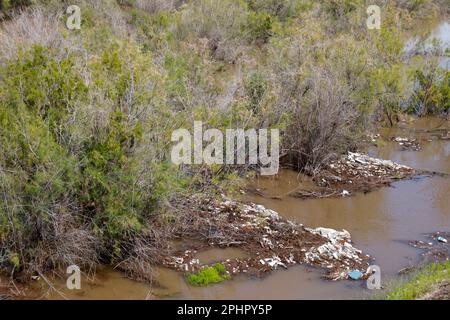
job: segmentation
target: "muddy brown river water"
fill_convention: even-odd
[[[398,270],[419,263],[420,251],[407,245],[404,241],[424,239],[424,234],[439,231],[450,231],[450,178],[437,176],[397,182],[391,187],[384,188],[368,193],[342,198],[301,200],[286,195],[291,191],[300,186],[309,184],[308,179],[293,171],[283,170],[275,177],[257,179],[250,184],[267,194],[282,198],[278,200],[249,194],[243,196],[244,200],[259,203],[278,212],[285,217],[312,227],[327,227],[347,230],[351,233],[355,246],[376,258],[374,263],[381,267],[383,284],[396,279]],[[121,273],[108,268],[98,271],[94,280],[83,279],[81,291],[71,291],[64,289],[64,281],[56,281],[56,286],[60,292],[52,290],[42,292],[42,298],[67,299],[270,299],[348,299],[369,298],[374,292],[365,288],[363,282],[347,281],[329,282],[321,279],[322,271],[304,266],[298,266],[285,270],[277,271],[263,279],[253,279],[243,275],[223,283],[202,288],[192,287],[187,284],[182,274],[159,267],[157,276],[160,286],[156,287],[126,279]],[[383,146],[369,149],[370,155],[392,160],[419,169],[450,173],[450,140],[439,140],[439,135],[446,130],[450,130],[450,122],[434,118],[428,118],[400,124],[399,128],[383,131],[381,135],[387,139]],[[200,253],[197,257],[203,263],[212,263],[222,259],[246,256],[238,249],[213,249]],[[398,137],[420,138],[422,151],[401,151],[398,143],[389,138]],[[425,131],[436,128],[442,129],[435,135]]]

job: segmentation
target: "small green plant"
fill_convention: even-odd
[[[210,284],[223,282],[231,277],[226,272],[224,265],[219,263],[212,266],[204,268],[199,271],[195,274],[187,274],[187,282],[193,286],[206,286]]]

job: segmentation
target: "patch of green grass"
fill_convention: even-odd
[[[230,277],[226,272],[225,268],[223,264],[218,263],[212,266],[203,269],[199,271],[195,274],[187,274],[187,282],[193,286],[206,286],[213,283],[219,283],[229,279]]]
[[[445,262],[441,263],[434,263],[425,267],[416,273],[410,280],[395,287],[389,292],[385,298],[387,300],[411,300],[422,297],[422,296],[430,291],[434,285],[439,283],[442,281],[450,279],[450,262]]]

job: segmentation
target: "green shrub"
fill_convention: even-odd
[[[249,104],[251,109],[255,113],[259,113],[260,105],[263,99],[267,89],[267,82],[261,73],[255,72],[249,78],[245,85],[246,92],[249,99]]]
[[[419,115],[434,115],[445,114],[450,111],[450,71],[436,67],[435,68],[421,69],[415,70],[413,79],[414,79],[415,86],[413,96],[408,111],[412,112]]]
[[[0,252],[7,255],[11,254],[10,259],[18,272],[22,268],[40,268],[46,255],[52,255],[53,266],[67,261],[68,257],[56,254],[57,249],[74,254],[69,258],[80,263],[85,258],[86,265],[92,262],[91,248],[83,255],[68,243],[64,245],[58,244],[61,238],[57,236],[58,229],[69,222],[72,226],[73,235],[84,239],[86,246],[93,245],[89,233],[84,233],[84,221],[76,219],[78,207],[77,199],[81,182],[77,160],[64,145],[70,135],[67,123],[69,114],[76,102],[85,98],[86,88],[77,73],[73,71],[73,64],[71,58],[64,59],[58,62],[42,47],[36,47],[29,53],[22,54],[16,59],[0,70],[0,112],[2,156],[0,158],[0,166],[6,170],[0,174],[0,191],[3,195],[3,200],[0,206],[1,242],[3,248],[7,242],[10,252]],[[64,218],[68,212],[74,213],[73,220]]]
[[[323,1],[323,7],[325,11],[329,13],[332,17],[337,19],[350,13],[356,10],[359,6],[363,5],[361,0],[327,0]]]
[[[403,80],[404,68],[400,65],[395,65],[389,68],[377,68],[371,75],[370,81],[372,86],[371,88],[377,97],[378,109],[390,126],[393,126],[397,119],[398,115],[402,112],[401,103],[406,98],[404,94]]]
[[[147,111],[157,99],[152,92],[147,90],[149,81],[155,84],[159,77],[148,60],[135,47],[108,48],[88,66],[93,78],[93,86],[86,86],[71,56],[58,60],[51,51],[37,46],[30,52],[25,52],[0,69],[0,142],[3,147],[1,157],[0,191],[4,196],[0,206],[0,240],[2,248],[9,248],[8,252],[0,250],[0,261],[11,261],[6,265],[2,263],[1,268],[13,266],[16,272],[42,270],[47,267],[56,267],[75,261],[81,265],[94,263],[100,255],[105,259],[125,259],[127,252],[123,248],[142,232],[147,219],[167,194],[175,192],[183,180],[163,156],[169,139],[156,143],[152,135],[167,136],[171,131],[159,133],[166,124],[159,119],[156,105],[152,114]],[[44,261],[47,255],[52,256],[52,263]],[[127,58],[138,64],[127,63]],[[100,103],[106,99],[106,106]],[[103,248],[98,250],[99,242]]]
[[[268,41],[272,34],[272,30],[273,20],[272,16],[266,13],[261,12],[261,13],[250,12],[248,17],[248,21],[243,32],[247,34],[247,37],[251,42],[256,41],[260,41],[264,43]]]
[[[86,96],[87,89],[80,77],[74,71],[74,62],[72,57],[67,58],[60,61],[51,58],[46,50],[43,47],[35,46],[30,54],[27,53],[17,59],[15,63],[10,63],[7,68],[6,73],[6,80],[8,87],[8,103],[13,107],[17,107],[23,105],[27,107],[31,113],[41,116],[49,125],[55,135],[62,133],[55,130],[60,130],[59,126],[65,121],[70,109],[74,107],[75,102]]]

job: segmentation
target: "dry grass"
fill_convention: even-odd
[[[19,49],[27,49],[34,45],[40,45],[61,50],[65,47],[65,41],[59,29],[59,22],[62,14],[57,13],[49,14],[39,8],[33,8],[14,13],[11,19],[3,24],[0,29],[0,59],[10,59],[15,57]]]
[[[89,225],[79,222],[82,218],[73,213],[57,213],[49,215],[47,222],[42,224],[41,231],[42,241],[38,244],[37,251],[41,253],[35,255],[39,259],[35,266],[42,266],[43,271],[48,268],[55,269],[60,269],[73,264],[84,267],[87,270],[93,270],[98,263],[98,250],[100,243],[97,237],[92,233],[92,229]]]
[[[162,11],[165,11],[174,9],[177,2],[176,0],[136,0],[134,6],[139,9],[147,12],[151,14],[155,14]]]
[[[0,250],[0,261],[3,266],[14,263],[10,254],[10,250],[15,251],[24,271],[24,275],[32,275],[38,273],[44,273],[51,270],[59,271],[70,265],[74,264],[84,268],[89,271],[94,270],[98,262],[98,253],[100,246],[100,242],[97,236],[93,234],[91,226],[83,221],[85,218],[75,212],[69,212],[65,206],[71,206],[66,203],[54,208],[55,210],[44,215],[32,215],[22,216],[23,222],[27,229],[19,229],[12,221],[9,226],[14,230],[7,239],[3,239],[3,243],[8,250]],[[1,209],[7,212],[14,209],[4,206]],[[16,268],[12,268],[13,275]]]
[[[222,61],[235,64],[239,58],[245,52],[247,35],[245,29],[246,24],[248,20],[248,12],[241,2],[226,0],[221,1],[207,0],[196,0],[185,8],[181,10],[180,21],[177,23],[174,34],[179,41],[200,42],[199,47],[206,47],[211,57],[215,60]]]

